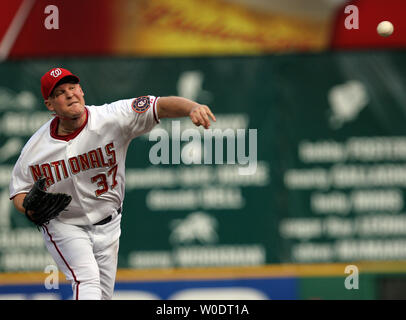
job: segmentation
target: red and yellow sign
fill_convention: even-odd
[[[99,55],[150,56],[234,55],[301,52],[314,52],[331,49],[367,47],[404,47],[406,44],[404,35],[406,28],[402,14],[406,6],[404,0],[388,0],[383,3],[379,0],[366,0],[340,1],[334,6],[323,0],[315,0],[311,2],[313,7],[303,5],[303,0],[186,0],[81,0],[57,1],[53,6],[59,10],[52,19],[58,19],[58,29],[47,29],[45,21],[49,15],[45,10],[50,4],[48,0],[17,0],[0,2],[0,60],[5,57],[10,58]],[[356,4],[362,14],[359,30],[347,30],[344,23],[348,16],[344,9],[348,4]],[[395,32],[391,37],[383,38],[376,33],[376,25],[383,19],[391,20],[395,26]]]
[[[117,9],[123,17],[118,23],[119,31],[115,40],[115,45],[120,53],[126,54],[133,53],[148,55],[159,55],[163,53],[171,55],[200,54],[245,54],[273,52],[300,51],[312,51],[325,49],[328,44],[329,20],[324,21],[301,18],[278,14],[271,12],[263,12],[240,5],[221,0],[155,0],[134,2],[121,0],[121,4]]]

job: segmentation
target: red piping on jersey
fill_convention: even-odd
[[[59,249],[56,244],[48,230],[48,229],[44,224],[43,228],[44,227],[50,239],[58,253],[64,262],[67,267],[70,271],[73,277],[76,284],[76,296],[75,300],[79,300],[79,289],[80,281],[78,281],[75,274],[67,262]]]
[[[153,108],[153,112],[154,118],[157,123],[159,123],[159,121],[157,117],[157,109],[156,111],[157,100],[160,98],[156,98],[154,101]]]
[[[86,125],[88,121],[88,112],[87,108],[85,108],[86,116],[86,118],[82,126],[72,133],[68,135],[57,135],[59,123],[59,117],[57,116],[51,121],[50,128],[50,134],[52,138],[65,141],[69,141],[75,138],[83,129]]]

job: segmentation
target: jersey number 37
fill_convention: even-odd
[[[107,192],[109,189],[108,180],[107,176],[110,177],[111,175],[112,179],[112,183],[110,187],[112,189],[117,186],[118,183],[116,179],[117,169],[117,163],[116,165],[110,168],[106,177],[106,174],[99,174],[91,178],[91,182],[93,183],[97,183],[98,189],[95,190],[95,194],[97,198],[98,197],[103,194]]]

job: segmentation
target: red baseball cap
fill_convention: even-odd
[[[43,96],[45,100],[48,99],[52,91],[56,86],[63,78],[70,77],[75,81],[79,82],[81,80],[76,75],[72,74],[69,70],[62,68],[53,68],[47,72],[42,76],[41,81],[41,91]]]

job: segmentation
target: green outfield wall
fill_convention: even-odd
[[[11,171],[25,142],[41,124],[51,117],[41,99],[40,76],[51,67],[61,66],[69,69],[80,77],[87,105],[98,105],[117,100],[151,94],[157,96],[180,95],[210,106],[217,118],[210,131],[196,130],[188,119],[163,119],[153,132],[138,138],[131,143],[127,156],[126,193],[123,212],[119,267],[134,269],[259,266],[270,264],[345,263],[406,260],[406,218],[404,205],[406,182],[406,51],[361,52],[278,55],[250,57],[160,58],[104,58],[28,60],[0,63],[0,271],[11,272],[41,270],[52,261],[42,242],[41,233],[13,208],[9,198],[8,187]]]

